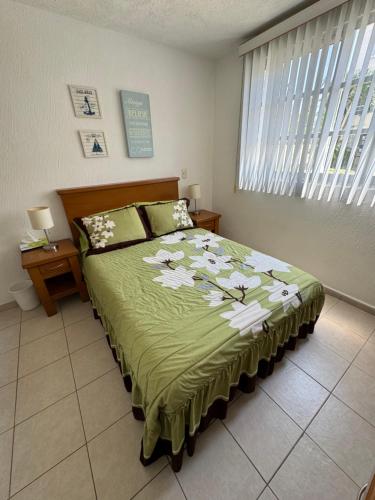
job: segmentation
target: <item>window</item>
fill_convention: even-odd
[[[375,100],[375,30],[374,26],[375,0],[357,0],[348,2],[257,48],[244,56],[242,112],[237,185],[239,189],[325,200],[339,199],[347,203],[375,205],[375,120],[374,116]]]

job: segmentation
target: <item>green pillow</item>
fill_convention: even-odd
[[[183,199],[174,201],[157,203],[152,205],[143,205],[143,209],[146,214],[153,236],[159,236],[173,232],[177,230],[189,228],[193,228],[193,223],[188,213],[186,201]]]
[[[137,208],[134,206],[129,206],[90,215],[74,221],[80,228],[86,236],[89,245],[89,249],[87,255],[102,253],[121,248],[150,239],[150,236],[141,218]]]
[[[84,254],[88,251],[90,247],[90,243],[86,235],[86,234],[77,222],[73,220],[73,224],[74,224],[79,233],[79,239],[80,251],[83,255]]]

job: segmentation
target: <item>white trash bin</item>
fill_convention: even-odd
[[[36,293],[35,289],[31,280],[23,280],[25,281],[18,282],[14,284],[10,287],[9,292],[22,310],[25,311],[31,310],[36,308],[40,303],[39,299]]]

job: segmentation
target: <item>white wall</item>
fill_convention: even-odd
[[[248,192],[234,192],[237,141],[239,120],[242,66],[236,53],[221,60],[216,67],[216,85],[213,207],[224,215],[221,224],[222,232],[228,237],[285,260],[312,273],[322,280],[324,284],[371,305],[375,307],[375,211],[367,207],[346,206],[340,203],[329,203]]]
[[[29,226],[24,210],[31,206],[47,204],[51,207],[56,225],[52,233],[53,238],[67,237],[70,233],[56,189],[66,187],[180,175],[182,168],[188,168],[188,179],[180,182],[182,194],[189,183],[201,183],[203,198],[200,205],[210,208],[212,199],[212,171],[214,99],[214,65],[210,62],[167,47],[93,26],[7,0],[0,2],[0,159],[0,304],[11,301],[7,291],[9,284],[23,277],[17,245]],[[120,89],[142,91],[150,95],[155,157],[151,159],[127,159],[123,122],[119,94]],[[97,87],[103,115],[101,120],[75,118],[68,91],[68,83]],[[79,129],[104,130],[110,154],[109,158],[84,159],[77,133]]]

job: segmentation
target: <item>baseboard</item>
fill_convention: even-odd
[[[5,303],[0,305],[0,312],[3,311],[11,309],[15,307],[18,307],[16,302],[14,301],[10,301],[12,302]]]
[[[360,300],[353,297],[335,289],[325,285],[324,286],[325,291],[331,295],[336,297],[371,314],[375,314],[375,306],[372,305]]]

